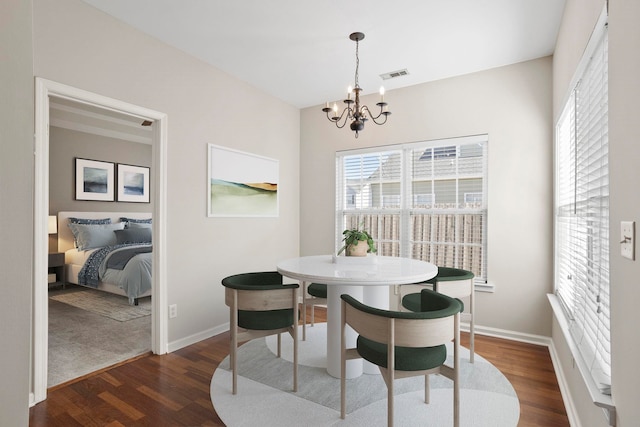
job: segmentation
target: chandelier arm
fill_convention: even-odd
[[[332,122],[335,123],[336,127],[341,129],[342,128],[346,125],[347,121],[347,120],[351,115],[351,108],[348,107],[343,110],[341,114],[337,118],[329,116],[329,111],[333,111],[332,110],[326,111],[327,119]],[[344,119],[344,120],[341,126],[340,124],[340,120],[341,121]],[[344,114],[347,113],[349,114]]]
[[[369,106],[364,106],[360,109],[364,112],[364,111],[368,112],[369,117],[374,123],[378,125],[382,125],[386,123],[388,116],[392,113],[388,111],[383,111],[383,106],[380,106],[380,112],[377,116],[373,116],[373,115],[368,107]],[[384,116],[384,121],[380,121],[376,120],[383,116]]]

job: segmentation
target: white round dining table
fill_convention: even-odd
[[[309,283],[322,283],[327,285],[327,372],[335,378],[340,378],[341,304],[340,294],[348,294],[368,305],[379,308],[389,309],[389,286],[423,282],[436,276],[438,270],[436,265],[423,261],[407,258],[370,255],[366,257],[338,257],[334,255],[319,255],[294,258],[281,261],[277,265],[277,271],[284,276]],[[355,378],[363,373],[363,365],[362,360],[348,360],[346,378]],[[357,335],[350,327],[346,330],[347,347],[355,347]],[[379,373],[377,367],[366,362],[364,372],[372,374]]]

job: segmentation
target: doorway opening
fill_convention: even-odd
[[[152,121],[152,158],[150,176],[151,188],[150,193],[153,209],[153,252],[152,285],[151,348],[154,354],[163,354],[167,352],[167,346],[166,263],[166,184],[167,120],[166,114],[44,79],[36,78],[35,168],[34,187],[34,284],[33,294],[32,377],[30,399],[30,406],[46,399],[48,360],[48,286],[47,273],[49,244],[48,239],[49,191],[49,145],[50,101],[55,100],[71,101],[90,108],[136,117],[139,121]]]

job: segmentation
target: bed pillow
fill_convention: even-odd
[[[117,244],[136,243],[152,243],[152,233],[150,228],[128,228],[130,229],[117,230],[113,231],[116,237]]]
[[[129,228],[132,224],[151,224],[152,222],[152,218],[142,219],[124,217],[120,217],[120,221],[124,223],[125,223],[125,228]]]
[[[80,224],[111,224],[111,220],[110,218],[98,219],[91,219],[81,218],[69,217],[69,223]]]
[[[152,229],[152,224],[150,223],[128,223],[128,225],[124,228],[133,229]]]
[[[117,241],[113,230],[119,230],[124,229],[124,223],[108,224],[84,224],[70,223],[69,226],[74,236],[76,243],[77,250],[86,250],[105,246],[114,245]]]
[[[111,224],[111,218],[95,219],[83,218],[69,217],[68,219],[69,223],[80,224]],[[78,245],[78,244],[74,234],[74,245],[77,249]]]

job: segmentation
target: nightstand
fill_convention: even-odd
[[[49,286],[54,286],[61,285],[64,290],[65,284],[65,253],[49,253],[48,258],[48,268],[49,274],[55,274],[56,278],[55,282],[49,283]]]

